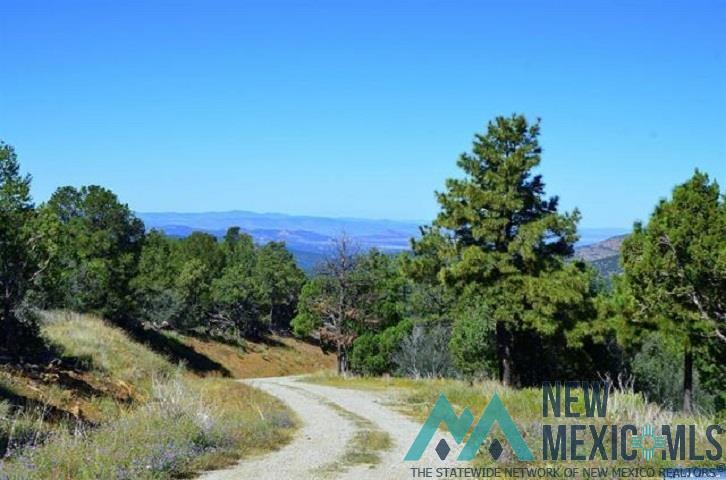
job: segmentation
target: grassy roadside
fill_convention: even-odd
[[[465,407],[469,408],[477,420],[495,392],[499,395],[536,458],[542,455],[542,424],[567,425],[576,423],[593,424],[598,428],[607,425],[620,425],[631,424],[640,427],[648,423],[655,425],[668,424],[694,425],[698,433],[696,441],[696,451],[701,452],[712,446],[707,443],[704,432],[708,425],[717,424],[719,420],[707,415],[685,415],[663,409],[656,405],[645,401],[641,395],[630,392],[611,392],[608,401],[606,418],[542,418],[542,390],[538,388],[512,389],[493,381],[477,382],[473,384],[457,380],[359,377],[344,377],[328,373],[318,373],[305,378],[309,382],[338,387],[386,392],[394,408],[423,423],[440,394],[444,394],[459,414]],[[636,462],[594,460],[586,462],[588,467],[627,466],[672,467],[676,463],[682,466],[716,466],[716,462],[704,461],[664,461],[657,455],[650,461],[643,461],[640,456]],[[494,437],[504,438],[499,427],[495,426],[493,435],[488,436],[474,462],[475,466],[519,466],[509,446],[504,442],[505,449],[498,461],[494,462],[486,451]],[[589,455],[592,444],[589,435],[581,435],[586,441],[577,451]],[[579,401],[572,410],[584,413],[584,397],[580,391]],[[563,466],[583,466],[582,462],[556,462]],[[551,466],[552,462],[539,459],[534,466]],[[726,434],[719,434],[718,438],[722,445],[726,444]],[[610,451],[610,434],[603,445]]]
[[[212,361],[220,369],[202,374],[175,362],[173,358],[133,339],[123,331],[93,316],[54,312],[45,315],[41,332],[57,350],[61,359],[50,365],[3,366],[0,370],[0,411],[0,439],[6,455],[0,464],[0,479],[148,479],[185,478],[198,471],[223,467],[242,457],[275,449],[289,441],[296,426],[296,418],[285,406],[267,394],[224,377],[246,360],[242,351],[236,363],[226,359],[226,365]],[[231,346],[206,342],[209,349],[226,350]],[[176,338],[169,341],[181,343],[193,341],[186,338]],[[190,348],[185,354],[196,354]],[[176,350],[184,346],[174,343]],[[277,354],[277,347],[269,347]]]
[[[23,449],[6,461],[0,474],[13,479],[96,479],[101,478],[156,479],[186,476],[196,471],[223,467],[239,457],[261,451],[272,450],[286,442],[294,426],[294,419],[279,405],[270,402],[264,394],[228,381],[188,381],[178,377],[155,383],[152,389],[153,397],[137,409],[127,411],[93,429],[72,431],[58,429],[41,445]],[[223,396],[220,401],[207,400],[210,389]]]

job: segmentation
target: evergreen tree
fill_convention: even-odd
[[[213,303],[213,309],[210,319],[210,326],[225,332],[233,331],[237,335],[259,337],[270,325],[262,322],[261,301],[261,286],[256,282],[251,269],[243,263],[235,263],[226,267],[218,278],[213,279],[211,287],[211,296]]]
[[[223,248],[214,236],[201,232],[195,232],[180,241],[179,248],[179,274],[175,281],[175,289],[181,301],[181,311],[175,326],[180,329],[204,328],[208,323],[215,308],[213,286],[214,281],[224,274],[227,260]]]
[[[209,320],[209,327],[222,333],[232,333],[236,335],[259,336],[268,327],[261,320],[261,303],[262,289],[255,277],[256,252],[252,237],[241,232],[239,227],[229,227],[218,250],[223,267],[216,273],[211,281],[210,297],[212,302]],[[209,269],[215,268],[211,262]]]
[[[515,381],[512,362],[514,333],[528,328],[544,334],[552,334],[574,322],[576,316],[584,314],[590,299],[590,275],[582,263],[565,261],[573,252],[579,213],[558,214],[558,197],[545,198],[543,177],[531,174],[541,161],[541,148],[538,141],[540,130],[539,122],[531,124],[521,114],[508,117],[498,117],[488,124],[486,133],[476,135],[471,153],[462,154],[457,163],[464,173],[464,178],[446,180],[446,191],[436,194],[441,210],[432,226],[423,229],[423,237],[413,242],[415,257],[410,270],[421,273],[433,269],[439,280],[454,290],[469,304],[475,301],[482,302],[494,321],[500,378],[506,385]],[[474,335],[459,338],[479,338]]]
[[[254,273],[255,282],[259,285],[261,306],[268,325],[279,328],[288,328],[295,312],[300,291],[305,281],[305,275],[298,267],[291,253],[285,248],[285,244],[280,242],[270,242],[257,249]]]
[[[16,153],[12,147],[0,141],[0,346],[14,353],[22,346],[28,346],[28,341],[33,339],[35,334],[35,325],[31,315],[22,309],[22,304],[33,285],[36,278],[48,262],[36,228],[34,207],[30,195],[31,176],[20,174]]]
[[[92,185],[77,189],[69,186],[59,188],[42,208],[42,213],[55,219],[53,236],[49,231],[46,237],[56,253],[50,267],[42,277],[45,306],[71,309],[82,312],[95,312],[117,322],[128,322],[133,308],[130,281],[135,275],[144,236],[144,225],[125,204],[120,203],[115,194],[103,187]]]
[[[138,275],[131,281],[136,307],[136,313],[145,325],[156,328],[163,328],[177,326],[183,309],[183,301],[182,296],[177,288],[177,283],[181,276],[181,261],[179,253],[179,241],[168,237],[162,232],[153,229],[145,236],[138,266]]]
[[[638,341],[644,331],[654,329],[680,344],[683,357],[683,410],[693,410],[694,365],[699,362],[705,375],[704,383],[711,391],[722,394],[726,385],[723,363],[726,356],[726,245],[726,205],[716,182],[711,182],[706,174],[697,171],[690,180],[674,189],[671,199],[662,201],[657,205],[646,226],[636,222],[633,233],[623,242],[622,259],[624,274],[617,298],[617,311],[622,322],[616,330],[626,342]]]

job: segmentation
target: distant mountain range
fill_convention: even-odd
[[[276,213],[257,213],[246,211],[186,213],[137,213],[148,229],[152,228],[164,231],[167,235],[183,237],[195,231],[202,231],[217,236],[222,236],[230,226],[238,226],[258,243],[265,243],[271,241],[284,241],[289,250],[294,254],[302,269],[309,271],[322,259],[332,244],[333,239],[343,234],[350,236],[363,249],[377,248],[387,252],[398,252],[410,248],[410,239],[419,235],[419,223],[402,221],[349,218],[336,218],[288,215]]]
[[[185,237],[195,231],[202,231],[217,236],[222,236],[230,226],[238,226],[258,243],[265,243],[271,241],[284,241],[302,268],[309,271],[323,257],[330,247],[334,238],[344,233],[356,241],[362,249],[376,248],[388,252],[398,252],[410,249],[410,239],[419,236],[419,226],[427,222],[385,220],[352,218],[337,218],[289,215],[277,213],[258,213],[246,211],[231,211],[227,212],[177,213],[170,212],[137,213],[148,229],[158,229],[171,236]],[[582,229],[578,252],[589,251],[585,248],[595,248],[593,244],[623,232],[623,229],[599,228],[597,229]]]

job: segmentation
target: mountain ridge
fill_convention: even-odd
[[[623,242],[628,236],[628,234],[614,236],[593,244],[577,248],[573,257],[581,259],[591,264],[598,272],[602,278],[609,280],[612,276],[622,272],[622,268],[620,264],[620,252]]]
[[[610,237],[595,243],[576,248],[575,257],[588,261],[593,261],[605,259],[614,256],[619,256],[623,241],[629,234],[623,234]]]
[[[255,242],[283,241],[296,258],[302,268],[308,271],[328,252],[334,239],[342,234],[348,235],[364,250],[376,248],[385,252],[395,253],[410,250],[410,239],[420,237],[420,226],[427,222],[347,217],[328,217],[308,215],[293,215],[281,213],[260,213],[243,210],[232,210],[221,212],[136,212],[148,228],[160,230],[171,236],[184,237],[198,230],[219,237],[223,236],[229,227],[238,226],[244,232],[252,236]],[[581,240],[577,251],[587,253],[588,246],[622,233],[623,229],[611,228],[588,228],[580,230]]]

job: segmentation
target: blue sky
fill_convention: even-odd
[[[438,210],[432,192],[457,173],[455,160],[492,116],[517,112],[542,119],[543,173],[549,193],[559,194],[563,208],[580,207],[585,227],[626,227],[649,214],[655,202],[699,167],[726,184],[726,2],[552,1],[407,2],[153,1],[136,2],[0,0],[0,138],[16,147],[24,169],[34,174],[34,197],[41,202],[59,185],[101,184],[110,188],[138,211],[201,211],[238,209],[315,215],[426,220]]]

